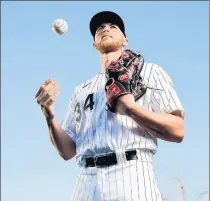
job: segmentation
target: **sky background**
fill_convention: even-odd
[[[204,193],[203,197],[198,199],[199,195],[209,189],[209,86],[209,19],[208,2],[105,2],[2,2],[1,65],[1,112],[1,172],[2,180],[1,191],[2,201],[68,201],[78,172],[76,160],[64,161],[57,153],[48,139],[46,123],[34,97],[40,85],[48,78],[54,78],[60,85],[60,95],[55,104],[58,122],[62,122],[66,113],[69,99],[74,88],[82,82],[92,77],[100,71],[100,62],[98,52],[92,48],[93,39],[89,31],[89,22],[92,16],[99,11],[110,10],[118,13],[123,19],[126,26],[126,31],[129,42],[128,48],[141,51],[146,61],[158,64],[167,72],[173,81],[186,113],[185,124],[186,135],[184,141],[180,144],[166,142],[159,140],[159,148],[154,160],[154,166],[157,178],[162,194],[171,201],[182,201],[176,180],[181,179],[184,185],[186,196],[186,201],[208,200],[208,195]],[[51,23],[57,18],[63,18],[68,21],[69,28],[68,32],[61,36],[54,33],[51,28]]]

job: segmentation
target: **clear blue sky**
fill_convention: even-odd
[[[185,187],[187,201],[197,201],[198,195],[209,188],[209,159],[208,155],[209,137],[208,123],[209,101],[208,81],[209,77],[209,55],[208,2],[2,2],[2,53],[1,57],[2,87],[2,150],[2,201],[68,201],[78,172],[75,158],[67,162],[60,158],[47,137],[47,126],[34,98],[35,93],[43,82],[50,77],[57,80],[61,87],[60,95],[55,104],[57,119],[62,122],[66,113],[68,101],[73,90],[77,85],[99,72],[100,64],[98,53],[92,47],[93,40],[89,30],[89,21],[94,14],[103,10],[109,10],[117,12],[124,20],[129,43],[128,47],[142,52],[146,61],[156,63],[162,66],[172,79],[185,109],[186,115],[185,123],[186,137],[182,143],[178,144],[159,141],[159,149],[154,161],[154,166],[158,181],[163,195],[173,201],[181,201],[178,187],[177,178],[181,179]],[[56,35],[51,29],[52,21],[57,18],[65,18],[70,26],[68,32],[62,36]],[[200,200],[207,201],[207,194]]]

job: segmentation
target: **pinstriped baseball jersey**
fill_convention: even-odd
[[[154,175],[151,163],[153,156],[157,150],[157,139],[131,119],[130,117],[124,116],[110,112],[107,107],[106,100],[105,87],[106,79],[105,74],[100,73],[87,81],[76,87],[68,106],[68,111],[65,119],[62,125],[63,130],[72,138],[76,145],[77,154],[76,159],[80,168],[80,173],[72,196],[72,200],[100,201],[105,200],[115,201],[128,200],[145,200],[150,201],[157,200],[161,200],[160,193]],[[170,78],[164,70],[158,65],[151,63],[145,63],[141,72],[144,84],[147,86],[147,91],[137,102],[139,106],[154,112],[170,112],[174,110],[184,110],[177,95],[173,84]],[[105,168],[84,168],[84,158],[88,156],[93,156],[115,151],[117,154],[119,164]],[[138,160],[134,161],[127,161],[123,160],[124,150],[137,149]]]

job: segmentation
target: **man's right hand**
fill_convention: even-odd
[[[44,84],[41,85],[38,91],[35,96],[36,99],[38,104],[39,104],[43,113],[47,120],[51,120],[55,117],[55,113],[53,104],[59,94],[59,86],[55,80],[49,79],[45,81]]]

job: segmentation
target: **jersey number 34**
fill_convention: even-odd
[[[84,111],[88,109],[89,107],[91,111],[93,108],[94,103],[93,98],[93,93],[91,94],[89,94],[86,99],[85,102],[84,107]],[[81,118],[81,112],[82,114],[81,107],[81,106],[79,102],[78,102],[75,107],[75,113],[76,111],[75,117],[76,115],[76,121],[79,122],[80,122]]]

